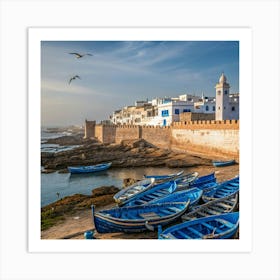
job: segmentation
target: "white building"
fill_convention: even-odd
[[[216,89],[216,120],[234,120],[232,119],[238,120],[239,118],[239,94],[230,94],[230,86],[225,75],[222,73],[221,77],[220,75],[219,83],[217,83],[215,87]]]
[[[157,120],[158,118],[158,124],[162,126],[168,126],[175,122],[179,121],[179,114],[185,112],[193,112],[194,108],[194,103],[191,101],[183,101],[178,98],[174,100],[166,101],[160,104],[158,104],[158,115]]]
[[[117,125],[142,125],[149,124],[157,114],[157,107],[153,106],[150,102],[142,101],[136,101],[134,106],[128,106],[124,107],[121,109],[113,112],[113,114],[111,118],[112,123],[116,124]]]
[[[194,103],[194,108],[193,112],[198,113],[210,114],[215,113],[216,107],[216,99],[213,97],[205,97],[203,93],[201,99],[197,102]]]
[[[182,94],[177,97],[170,97],[156,98],[150,101],[136,101],[134,106],[127,106],[114,112],[111,120],[114,124],[119,125],[129,124],[130,125],[137,125],[168,126],[175,122],[180,121],[179,114],[186,112],[200,113],[207,114],[211,114],[215,113],[215,120],[226,120],[239,119],[239,94],[229,94],[230,85],[227,83],[227,79],[223,73],[216,85],[216,97],[205,97],[202,92],[202,96],[198,96],[189,94]],[[209,119],[208,116],[204,119]]]

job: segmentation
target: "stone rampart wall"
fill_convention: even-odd
[[[98,140],[104,143],[120,143],[124,140],[130,140],[145,139],[146,141],[159,147],[177,150],[191,151],[200,153],[223,154],[232,156],[238,160],[239,154],[239,121],[234,120],[218,121],[208,120],[210,121],[189,121],[172,123],[174,124],[169,127],[163,127],[126,125],[122,126],[106,125],[95,125],[94,134]]]
[[[124,140],[135,140],[141,138],[140,135],[140,126],[126,125],[122,125],[124,126],[117,126],[116,129],[115,139],[115,143],[120,143]]]
[[[103,125],[96,125],[95,128],[95,136],[100,142],[104,142],[103,139]]]
[[[170,138],[171,128],[169,127],[160,127],[148,126],[144,126],[140,129],[142,130],[141,137],[141,138],[146,140],[148,142],[159,147],[168,148],[170,148]]]
[[[116,132],[117,128],[118,127],[114,126],[103,125],[103,143],[109,144],[110,143],[115,143],[116,141]]]
[[[217,155],[221,154],[226,155],[233,157],[238,161],[239,153],[239,130],[235,129],[179,129],[173,128],[171,136],[171,148],[176,149],[201,153],[215,154]]]
[[[96,121],[89,121],[85,120],[85,138],[94,138],[95,136],[95,129]]]
[[[172,128],[177,129],[190,129],[192,130],[197,129],[201,129],[220,130],[239,130],[239,120],[227,120],[221,121],[211,120],[207,120],[199,121],[201,120],[198,120],[194,121],[175,122],[172,124]]]

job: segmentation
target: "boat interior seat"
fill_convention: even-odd
[[[150,212],[146,213],[139,213],[139,217],[140,216],[145,219],[147,219],[160,218],[160,217],[157,213],[153,212]]]
[[[216,218],[216,221],[228,227],[228,228],[232,228],[233,226],[234,225],[230,222],[226,220],[218,218],[217,220]]]

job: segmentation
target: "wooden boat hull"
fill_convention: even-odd
[[[204,202],[207,202],[211,200],[215,200],[216,199],[225,197],[230,195],[238,191],[239,191],[239,176],[238,176],[234,178],[226,181],[219,184],[215,187],[206,192],[203,193],[202,198]]]
[[[158,238],[161,239],[226,239],[233,238],[239,226],[239,212],[230,213],[218,215],[214,215],[185,222],[168,228],[161,232],[161,227],[159,227]]]
[[[110,163],[98,164],[99,165],[87,166],[83,166],[73,167],[69,166],[68,169],[68,171],[72,174],[78,174],[91,173],[103,171],[107,170],[112,164],[111,161]]]
[[[203,191],[197,188],[192,188],[190,189],[172,193],[162,198],[160,198],[150,201],[149,203],[158,203],[177,202],[183,202],[190,201],[190,206],[192,206],[199,202],[200,199],[202,195]]]
[[[191,207],[189,211],[183,215],[182,215],[181,219],[184,221],[188,221],[213,215],[218,215],[226,213],[234,212],[238,207],[239,197],[239,191],[237,191],[237,192],[230,195],[229,196],[214,200],[212,200],[204,204]]]
[[[184,172],[185,171],[180,171],[180,172],[172,174],[164,175],[144,175],[144,178],[155,178],[156,180],[171,179],[181,176]]]
[[[124,205],[127,200],[132,198],[136,195],[148,189],[154,185],[155,181],[155,179],[153,178],[148,178],[135,183],[128,187],[124,188],[114,195],[114,200],[120,205]]]
[[[153,229],[160,225],[164,226],[176,221],[187,211],[189,203],[168,203],[148,205],[129,207],[115,208],[94,213],[94,207],[92,207],[93,222],[98,233],[102,233],[123,232],[130,233],[141,232]]]
[[[207,175],[199,177],[194,180],[188,184],[186,184],[178,182],[177,185],[177,191],[188,188],[198,188],[203,190],[203,189],[207,187],[207,188],[211,187],[209,185],[210,183],[212,187],[215,182],[216,184],[216,181],[215,172],[214,172]]]
[[[177,190],[180,190],[185,189],[191,185],[197,178],[198,176],[198,172],[193,172],[188,174],[180,176],[174,179],[177,185]]]
[[[212,161],[213,165],[216,167],[220,167],[234,165],[236,163],[235,160],[231,160],[227,161]]]
[[[176,183],[173,181],[166,181],[168,182],[158,184],[153,186],[145,191],[142,192],[123,202],[120,206],[130,206],[143,205],[151,202],[152,200],[164,197],[172,193],[176,190]]]

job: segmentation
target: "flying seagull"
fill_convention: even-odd
[[[77,79],[75,78],[81,79],[80,76],[76,75],[72,77],[71,77],[69,81],[69,85],[70,84],[72,80]]]
[[[75,55],[77,59],[81,58],[86,55],[91,56],[93,55],[89,53],[84,54],[74,53],[76,52],[72,53],[68,53],[74,55]]]

